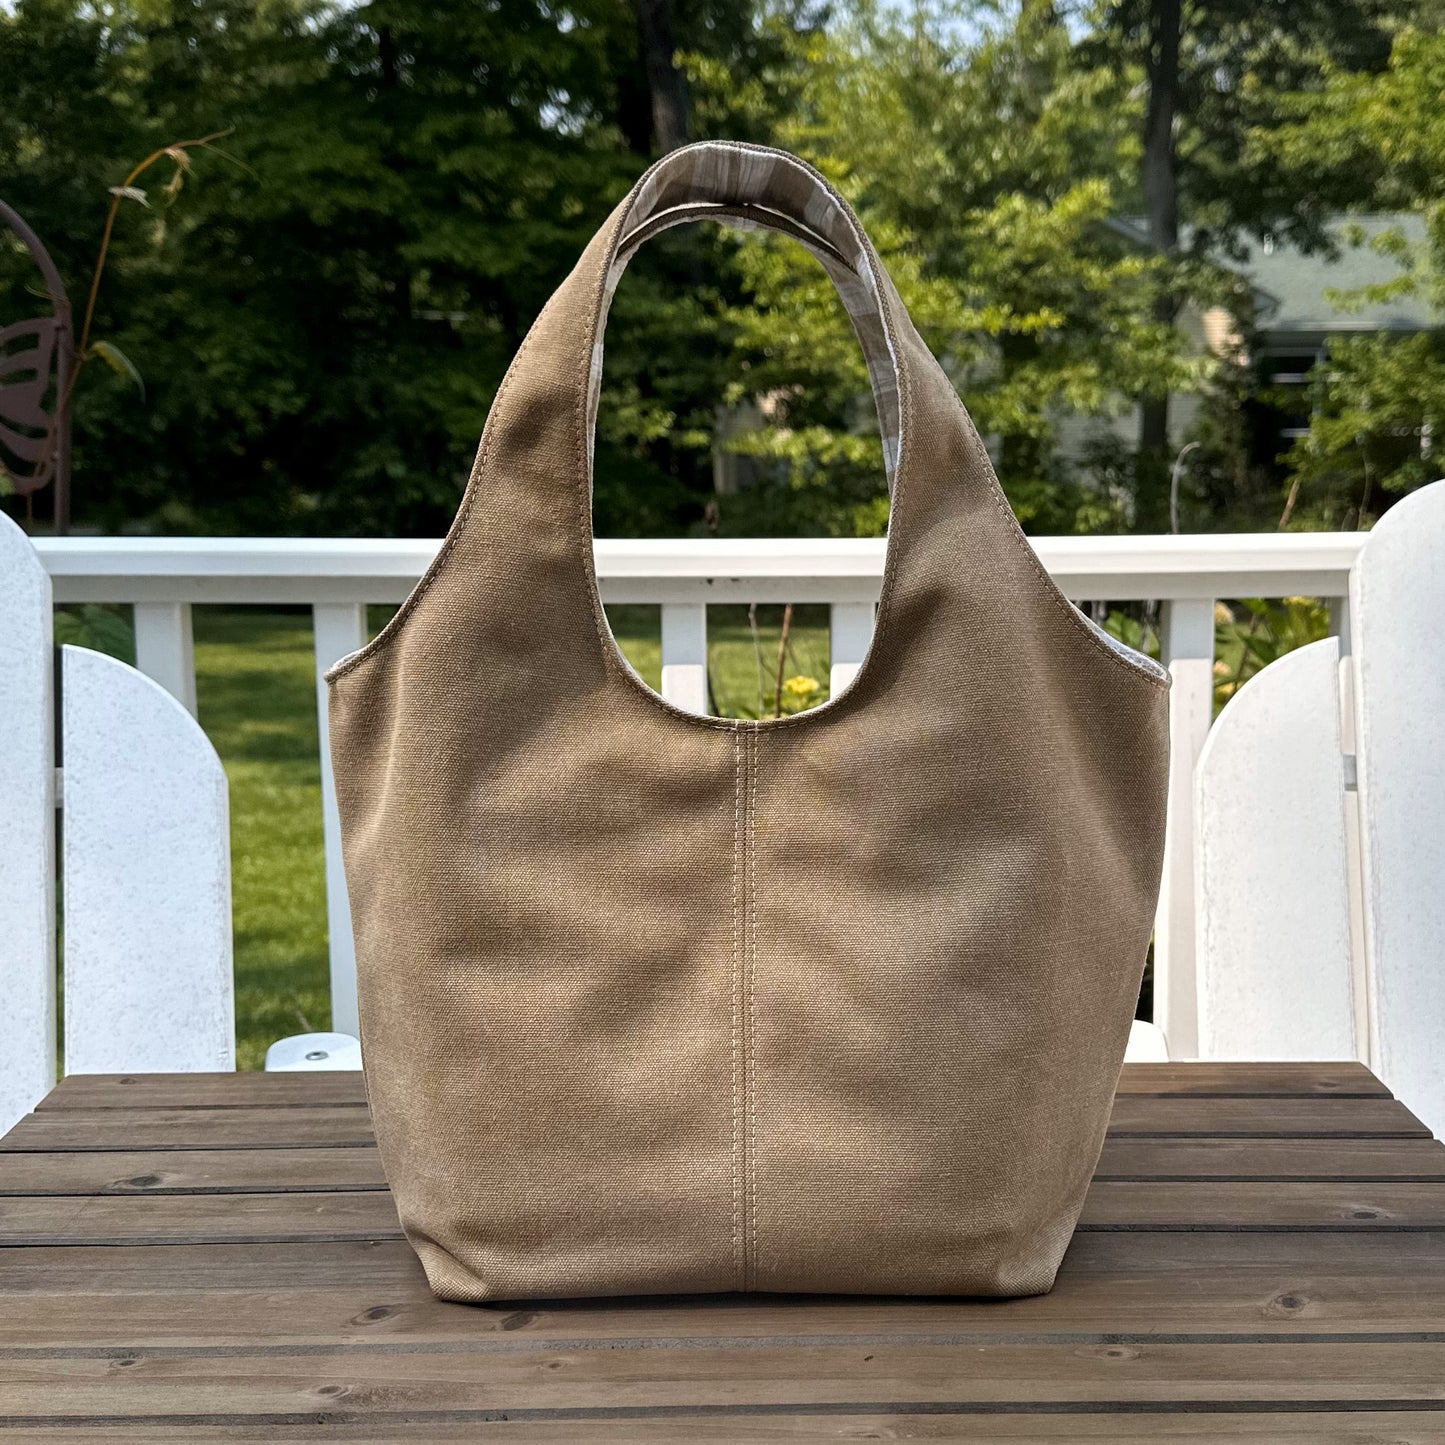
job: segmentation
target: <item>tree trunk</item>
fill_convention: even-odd
[[[666,153],[686,143],[688,138],[688,99],[684,78],[674,62],[675,47],[670,0],[637,0],[639,33],[647,79],[651,94],[652,125],[658,153]]]
[[[1148,51],[1149,91],[1144,133],[1143,185],[1151,242],[1162,252],[1174,251],[1178,243],[1178,217],[1175,130],[1180,94],[1179,60],[1181,17],[1181,0],[1151,0]]]
[[[400,234],[384,266],[394,309],[403,326],[412,320],[412,291],[410,270],[401,257]],[[381,90],[393,95],[399,87],[399,67],[397,47],[392,27],[383,24],[377,31],[378,63],[381,75]],[[389,139],[383,144],[381,159],[386,166],[400,175],[403,170],[403,163]]]
[[[1177,253],[1179,236],[1177,159],[1174,135],[1180,97],[1180,67],[1181,0],[1150,0],[1147,53],[1148,97],[1144,133],[1142,183],[1150,240],[1156,254],[1171,258]],[[1147,395],[1141,400],[1139,446],[1141,473],[1151,476],[1167,468],[1169,445],[1169,395]],[[1179,300],[1166,291],[1154,303],[1154,319],[1164,325],[1174,325]],[[1141,511],[1153,510],[1144,506],[1145,497],[1140,497]]]
[[[1039,436],[1026,432],[1005,432],[999,437],[998,454],[998,469],[1000,476],[1012,483],[1041,480],[1044,476],[1044,453]],[[998,338],[999,361],[1004,379],[1011,380],[1021,371],[1038,360],[1041,350],[1037,335],[1006,332]]]

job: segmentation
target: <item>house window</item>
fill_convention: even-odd
[[[1280,458],[1298,438],[1308,434],[1312,409],[1310,390],[1311,371],[1321,358],[1316,350],[1282,350],[1263,354],[1259,361],[1258,388],[1251,404],[1255,462],[1274,474],[1281,472]]]

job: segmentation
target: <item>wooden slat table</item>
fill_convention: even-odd
[[[1175,1065],[1127,1066],[1098,1175],[1055,1291],[1046,1297],[1006,1302],[736,1296],[466,1307],[435,1302],[397,1225],[356,1074],[69,1077],[0,1143],[0,1419],[15,1440],[410,1440],[637,1441],[917,1438],[987,1441],[1445,1442],[1445,1149],[1359,1065]]]

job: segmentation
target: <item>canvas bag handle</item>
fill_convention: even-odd
[[[836,284],[868,363],[895,512],[904,500],[909,432],[954,434],[974,458],[987,459],[955,391],[913,327],[901,300],[850,206],[819,172],[787,152],[735,142],[702,142],[673,151],[656,163],[611,213],[533,323],[493,403],[468,491],[507,490],[515,545],[535,556],[539,524],[560,522],[557,483],[564,468],[576,483],[581,518],[565,528],[574,543],[591,545],[591,463],[602,368],[603,333],[611,296],[636,246],[659,230],[694,219],[717,219],[732,226],[773,229],[794,236],[816,254]],[[921,475],[914,480],[915,493],[945,484],[943,476]],[[466,497],[457,523],[465,527],[471,507]]]
[[[448,570],[469,580],[448,594],[454,611],[463,612],[484,595],[492,611],[515,591],[518,613],[535,612],[535,598],[545,594],[577,620],[588,614],[606,671],[621,668],[600,601],[593,555],[591,460],[602,362],[602,334],[611,295],[632,252],[652,233],[686,220],[714,216],[734,226],[760,226],[791,234],[813,250],[834,280],[869,363],[890,486],[889,540],[879,595],[880,627],[912,545],[963,486],[974,525],[987,531],[1017,527],[993,479],[987,453],[948,378],[915,330],[879,258],[847,201],[813,167],[784,151],[738,142],[703,142],[670,152],[645,173],[604,222],[533,322],[492,401],[471,475],[447,537],[417,586],[378,637],[332,669],[333,681],[389,645]],[[560,648],[571,624],[560,624],[553,639]],[[535,625],[525,627],[535,655]]]
[[[652,233],[687,220],[715,216],[733,225],[768,227],[794,236],[814,251],[835,281],[869,362],[891,486],[888,536],[876,618],[875,643],[896,613],[907,614],[909,626],[926,630],[945,595],[963,593],[970,605],[954,617],[950,646],[989,652],[1015,612],[1019,595],[1038,590],[1091,648],[1162,686],[1168,674],[1085,618],[1053,583],[1030,547],[995,477],[990,458],[953,385],[923,341],[850,206],[815,169],[786,152],[735,142],[706,142],[672,151],[644,175],[604,223],[533,323],[492,402],[473,471],[448,536],[419,583],[380,635],[329,673],[332,682],[394,641],[404,623],[451,569],[456,581],[437,602],[460,619],[483,605],[494,622],[499,610],[514,616],[520,666],[533,667],[576,642],[575,627],[585,621],[595,633],[598,685],[607,673],[626,672],[606,624],[593,558],[591,458],[607,305],[631,253]],[[848,692],[855,707],[881,679],[865,665]],[[459,667],[472,634],[465,627],[446,630]],[[545,597],[553,616],[539,646],[538,599]],[[988,565],[961,566],[965,551]],[[474,666],[495,666],[495,658],[476,657]]]
[[[673,226],[711,219],[738,230],[769,230],[793,237],[814,255],[834,284],[862,349],[879,420],[886,470],[891,490],[896,467],[901,426],[897,356],[884,312],[884,293],[890,286],[870,241],[846,202],[815,169],[785,152],[727,143],[705,142],[673,151],[646,174],[623,206],[620,234],[606,274],[589,374],[586,426],[590,444],[594,438],[602,372],[603,336],[611,300],[630,259],[645,241]]]

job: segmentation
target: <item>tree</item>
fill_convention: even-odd
[[[1151,0],[1148,12],[1145,63],[1148,85],[1141,172],[1143,197],[1150,242],[1158,255],[1174,260],[1179,244],[1178,176],[1175,137],[1180,98],[1180,52],[1181,0]],[[1144,458],[1163,459],[1169,444],[1169,392],[1152,386],[1141,398],[1139,449]],[[1161,288],[1154,304],[1154,319],[1164,325],[1173,325],[1178,311],[1178,297],[1169,289]]]
[[[1273,150],[1282,164],[1308,171],[1348,170],[1356,176],[1360,200],[1383,209],[1424,213],[1427,225],[1423,242],[1411,243],[1398,229],[1376,234],[1370,243],[1400,264],[1398,280],[1335,298],[1344,313],[1363,302],[1416,296],[1426,301],[1438,323],[1421,333],[1345,336],[1332,340],[1325,365],[1316,368],[1313,384],[1314,411],[1308,432],[1289,453],[1293,510],[1307,525],[1366,526],[1398,496],[1443,474],[1439,440],[1445,435],[1445,328],[1437,320],[1445,314],[1445,116],[1439,104],[1445,89],[1445,34],[1406,29],[1395,40],[1386,74],[1369,78],[1338,68],[1328,71],[1322,92],[1289,100],[1291,123],[1258,143]]]
[[[1122,438],[1122,413],[1137,399],[1223,387],[1230,368],[1184,355],[1173,309],[1215,296],[1221,274],[1205,262],[1241,235],[1273,228],[1306,236],[1377,160],[1335,136],[1328,147],[1282,139],[1306,124],[1276,92],[1330,99],[1351,75],[1368,88],[1394,11],[1381,0],[1218,1],[1179,9],[1176,121],[1167,123],[1168,22],[1153,0],[1108,0],[1070,14],[1064,0],[884,7],[857,0],[823,21],[818,0],[494,0],[368,0],[127,0],[98,12],[73,0],[22,0],[0,13],[0,58],[11,86],[0,124],[7,197],[34,220],[75,285],[94,257],[109,187],[157,144],[225,129],[227,153],[196,160],[180,207],[156,190],[122,215],[97,325],[140,368],[144,399],[123,379],[88,374],[77,400],[77,504],[81,523],[183,530],[437,532],[453,513],[493,391],[533,317],[612,205],[656,153],[686,135],[775,141],[813,158],[856,203],[919,323],[979,421],[1018,511],[1038,531],[1162,525],[1164,489]],[[614,302],[595,464],[596,526],[609,532],[879,531],[887,514],[881,455],[859,351],[824,274],[797,244],[695,227],[656,237],[635,260]],[[1146,155],[1155,252],[1130,243],[1118,221],[1144,204]],[[719,447],[739,454],[753,484],[718,495],[713,474]],[[1098,462],[1065,460],[1064,432],[1098,434]],[[1226,523],[1240,499],[1222,488],[1208,498]],[[0,263],[0,305],[25,281]],[[1158,104],[1147,106],[1145,50],[1152,56]]]
[[[1030,1],[1011,25],[988,29],[962,45],[952,12],[921,9],[906,17],[865,8],[808,41],[798,89],[776,129],[781,143],[813,159],[854,200],[924,335],[954,377],[984,435],[993,437],[1004,485],[1027,524],[1044,531],[1127,525],[1128,501],[1067,472],[1056,456],[1059,425],[1071,416],[1109,418],[1152,376],[1182,387],[1199,384],[1206,365],[1185,360],[1175,331],[1149,315],[1156,263],[1121,242],[1109,225],[1138,160],[1118,72],[1080,66],[1071,37],[1050,4]],[[867,393],[861,357],[823,273],[795,243],[751,241],[737,250],[748,300],[726,314],[739,348],[731,394],[771,398],[769,424],[731,445],[777,463],[777,481],[724,500],[724,523],[743,531],[805,525],[843,531],[877,531],[887,515],[876,431],[860,424],[856,398]],[[693,81],[703,109],[718,78],[701,67]],[[841,496],[846,505],[831,511],[825,498]]]
[[[1208,0],[1185,6],[1178,0],[1104,0],[1086,11],[1096,24],[1086,48],[1140,69],[1146,89],[1138,195],[1153,248],[1171,264],[1162,270],[1154,314],[1161,323],[1177,315],[1182,293],[1202,260],[1238,256],[1241,238],[1273,236],[1311,248],[1324,248],[1328,216],[1358,198],[1358,177],[1347,168],[1289,165],[1281,149],[1259,142],[1289,122],[1287,97],[1318,92],[1325,69],[1375,76],[1386,63],[1392,30],[1405,18],[1435,8],[1436,0]],[[1169,392],[1157,381],[1140,392],[1140,433],[1136,469],[1142,514],[1161,522],[1169,457]]]
[[[664,154],[686,143],[689,129],[687,92],[683,75],[676,63],[676,45],[670,0],[636,0],[644,61],[651,97],[652,131],[657,151]]]
[[[126,384],[88,376],[77,398],[77,504],[83,521],[108,527],[142,524],[180,530],[436,532],[454,509],[492,393],[531,320],[595,227],[649,159],[647,126],[637,154],[623,137],[644,70],[636,9],[620,0],[581,0],[562,12],[540,0],[499,0],[495,6],[386,0],[350,9],[304,0],[166,0],[108,8],[102,20],[73,0],[25,0],[0,16],[0,45],[10,89],[0,128],[8,197],[32,216],[71,278],[88,275],[111,186],[135,158],[171,138],[227,128],[231,163],[210,156],[195,166],[184,207],[170,212],[156,193],[121,217],[98,326],[134,360],[147,385],[143,404]],[[679,30],[699,33],[736,69],[747,64],[746,22],[719,19],[716,4],[679,13]],[[645,522],[676,525],[667,504],[637,507]],[[615,472],[617,458],[605,447],[598,472]]]

